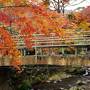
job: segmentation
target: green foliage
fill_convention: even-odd
[[[67,15],[67,18],[71,21],[75,19],[75,17],[73,13],[71,13]]]
[[[0,9],[3,7],[5,6],[1,3],[0,4]]]
[[[73,75],[81,75],[85,73],[85,70],[81,67],[70,67],[66,69],[65,72]]]
[[[26,90],[31,89],[31,84],[29,80],[25,80],[19,85],[18,90]]]
[[[17,34],[19,33],[15,30],[13,30],[15,29],[9,26],[5,28],[7,29],[5,30],[8,30],[10,34],[18,35]]]

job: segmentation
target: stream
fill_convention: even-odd
[[[85,83],[86,84],[82,85],[84,88],[84,90],[90,90],[90,76],[83,76],[85,77],[81,76],[73,76],[75,77],[64,78],[66,79],[58,80],[56,82],[56,80],[48,82],[41,83],[35,86],[34,85],[34,90],[68,90],[72,87],[77,86],[77,82],[80,81],[84,81]],[[75,90],[77,89],[72,89]]]

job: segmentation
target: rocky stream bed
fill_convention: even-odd
[[[48,67],[41,65],[43,66],[39,66],[39,65],[37,66],[24,66],[24,70],[20,73],[16,73],[13,69],[6,67],[2,67],[2,70],[0,67],[0,90],[90,90],[90,73],[89,70],[87,74],[87,68],[85,67],[70,67],[54,66],[48,66]]]

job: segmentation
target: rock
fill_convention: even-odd
[[[71,87],[73,85],[70,84],[67,86]]]
[[[74,86],[69,89],[70,90],[85,90],[81,87]]]
[[[35,89],[31,89],[29,90],[33,90]]]
[[[82,75],[84,76],[87,76],[89,74],[87,69],[85,72],[86,73]]]
[[[50,83],[52,81],[48,80],[46,82]]]
[[[57,83],[57,81],[52,82],[55,83]]]
[[[61,79],[56,82],[61,82],[62,80]]]
[[[75,83],[80,86],[87,84],[87,82],[79,80]]]
[[[87,80],[88,84],[90,81],[90,80]]]
[[[65,89],[61,87],[60,90],[65,90]]]

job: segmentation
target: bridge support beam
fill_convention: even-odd
[[[64,50],[65,50],[62,46],[62,51],[61,51],[63,55],[65,54]]]
[[[78,52],[78,48],[75,48],[75,56],[77,56]]]
[[[20,50],[23,56],[26,56],[26,50],[24,49],[22,49]]]

